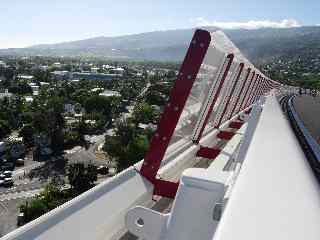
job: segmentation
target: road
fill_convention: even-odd
[[[316,141],[320,144],[320,97],[315,97],[308,95],[304,95],[300,96],[296,96],[293,101],[293,104],[296,111],[303,122],[305,126]]]
[[[32,161],[32,157],[29,157],[25,162],[25,166],[17,169],[13,173],[14,183],[14,187],[8,188],[0,187],[0,237],[15,229],[16,229],[17,219],[19,212],[19,206],[23,203],[28,199],[38,194],[42,191],[44,187],[47,183],[46,181],[41,181],[37,178],[32,179],[26,178],[27,174],[33,169],[38,167],[44,164],[44,162],[36,162]],[[70,151],[66,151],[68,152],[64,155],[69,159],[69,162],[89,162],[95,165],[102,165],[108,161],[98,160],[96,157],[95,152],[98,148],[104,141],[105,137],[105,133],[101,135],[91,136],[90,139],[93,144],[87,150],[81,147],[77,147]],[[100,177],[98,182],[104,181],[105,177],[101,178]]]
[[[17,217],[19,213],[19,206],[24,203],[25,203],[26,199],[22,198],[19,199],[18,199],[7,201],[0,201],[0,237],[12,231],[17,228]]]
[[[34,169],[42,166],[43,164],[44,166],[44,162],[32,162],[34,163],[25,166],[21,168],[16,169],[18,170],[13,171],[12,176],[14,180],[16,180],[21,179],[26,177],[30,171]]]
[[[15,181],[14,184],[14,186],[10,188],[0,187],[0,196],[4,194],[7,194],[15,192],[27,191],[36,189],[41,188],[47,183],[43,182],[42,182],[37,179],[34,179],[30,181],[29,179],[25,179],[23,180]]]

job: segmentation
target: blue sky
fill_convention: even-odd
[[[0,38],[0,48],[15,47],[22,47],[42,43],[52,43],[64,41],[76,40],[98,36],[114,36],[160,30],[186,28],[202,25],[215,25],[228,28],[254,28],[271,26],[276,27],[287,27],[305,25],[315,25],[320,24],[320,0],[270,0],[266,1],[248,0],[199,0],[195,1],[183,0],[165,0],[159,1],[147,0],[41,0],[3,0],[0,5],[0,21],[1,25]]]

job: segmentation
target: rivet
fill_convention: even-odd
[[[155,137],[159,137],[159,134],[157,133],[156,132]]]
[[[168,102],[167,107],[170,107],[172,105],[169,103]]]
[[[175,109],[173,110],[178,111],[179,108],[177,106],[173,108]]]
[[[194,40],[193,39],[192,44],[196,44],[196,40]]]
[[[188,74],[187,79],[191,79],[191,75],[189,75]]]
[[[168,138],[165,137],[163,137],[162,140],[164,141]]]
[[[204,44],[202,43],[200,43],[200,47],[203,48],[204,46]]]

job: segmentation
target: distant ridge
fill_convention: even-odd
[[[159,31],[137,34],[114,37],[98,37],[75,41],[52,44],[41,44],[25,48],[9,49],[0,49],[0,55],[9,55],[28,56],[32,55],[53,56],[88,57],[98,57],[110,59],[137,60],[174,61],[181,61],[183,58],[190,40],[195,29],[179,29],[175,30]],[[233,30],[223,30],[241,51],[253,62],[258,63],[271,60],[282,55],[294,54],[304,54],[308,52],[311,54],[320,54],[320,26],[315,26],[305,27],[287,28],[280,29],[272,28],[265,28],[254,30],[247,30],[243,29]],[[212,32],[218,28],[212,27],[203,27]]]

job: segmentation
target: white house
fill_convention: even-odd
[[[34,76],[30,75],[22,75],[20,74],[16,77],[20,80],[32,81],[34,78]]]
[[[28,103],[32,103],[33,101],[33,97],[31,96],[25,96],[25,101]]]
[[[4,92],[0,92],[0,99],[2,99],[6,97],[10,99],[13,95],[13,94],[8,92],[8,89],[5,89]]]
[[[6,143],[4,142],[0,142],[0,153],[3,153],[6,149]]]
[[[119,92],[111,90],[106,90],[108,89],[104,90],[105,91],[101,93],[98,95],[108,97],[112,96],[116,96],[120,97],[121,95]]]

